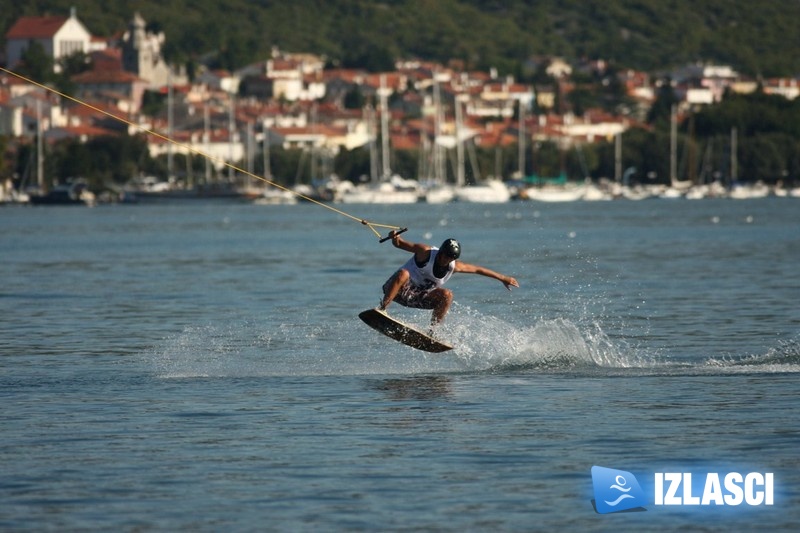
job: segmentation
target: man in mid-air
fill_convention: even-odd
[[[442,287],[455,272],[478,274],[498,280],[509,290],[513,287],[519,287],[517,280],[512,277],[503,275],[484,267],[458,261],[462,250],[459,242],[454,239],[446,239],[439,248],[417,243],[411,243],[401,238],[395,230],[389,233],[394,246],[414,254],[383,286],[384,296],[379,307],[380,310],[385,310],[391,302],[395,301],[407,307],[432,310],[431,324],[436,325],[442,321],[449,310],[453,297],[452,291]]]

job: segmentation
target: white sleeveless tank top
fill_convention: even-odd
[[[448,264],[446,274],[441,278],[436,277],[433,272],[436,257],[439,251],[439,248],[431,248],[430,253],[430,258],[424,266],[420,268],[416,263],[415,256],[413,256],[401,267],[409,272],[411,282],[419,289],[426,292],[442,287],[451,277],[455,268],[455,261],[452,261]]]

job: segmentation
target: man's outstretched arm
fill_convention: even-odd
[[[455,267],[455,272],[479,274],[488,277],[501,281],[509,291],[513,287],[519,287],[519,283],[515,278],[498,273],[490,269],[477,265],[457,261]]]

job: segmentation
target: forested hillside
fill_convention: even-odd
[[[533,55],[556,54],[571,59],[581,57],[609,59],[622,66],[652,71],[699,60],[729,63],[745,75],[788,76],[800,74],[800,0],[695,0],[691,1],[627,0],[224,0],[98,2],[94,0],[0,0],[0,29],[4,34],[20,15],[67,14],[74,5],[80,19],[94,35],[109,36],[123,31],[135,10],[167,36],[166,53],[173,62],[211,61],[213,65],[234,69],[266,56],[275,44],[284,50],[325,54],[332,63],[378,70],[389,68],[395,57],[415,57],[444,61],[454,58],[464,60],[468,67],[483,69],[494,66],[504,73],[525,74],[524,61]]]

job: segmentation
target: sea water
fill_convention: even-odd
[[[358,311],[378,305],[381,284],[408,258],[358,222],[317,205],[265,206],[220,202],[0,209],[0,467],[0,529],[7,531],[292,531],[363,530],[496,531],[701,529],[711,531],[800,529],[800,202],[791,198],[756,200],[664,200],[558,204],[346,206],[349,214],[375,222],[409,227],[405,239],[437,245],[449,236],[461,240],[464,260],[516,277],[522,287],[510,292],[494,279],[458,273],[449,283],[456,300],[439,334],[456,346],[452,352],[432,355],[410,349],[376,333],[358,320]],[[655,506],[652,481],[658,472],[734,472],[774,473],[774,503],[770,506]],[[636,512],[597,514],[590,470],[594,465],[631,472],[649,497]],[[388,311],[414,324],[426,325],[428,314],[392,305]]]

